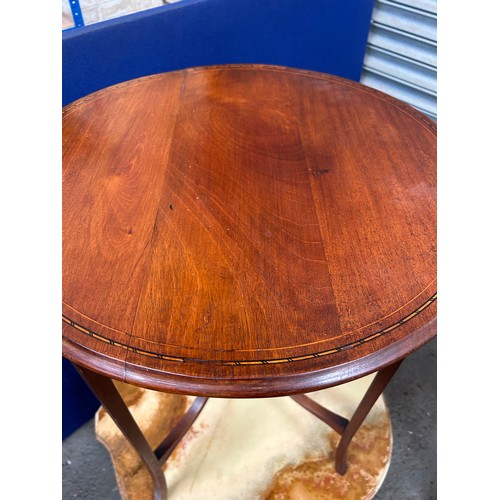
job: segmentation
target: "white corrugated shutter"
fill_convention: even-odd
[[[376,0],[374,8],[360,83],[376,88],[404,101],[423,112],[435,121],[437,117],[437,61],[436,47],[437,37],[437,0]]]

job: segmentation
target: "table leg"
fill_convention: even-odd
[[[155,450],[152,449],[130,412],[111,379],[94,372],[78,365],[74,364],[77,370],[99,400],[110,416],[137,452],[152,477],[154,488],[154,500],[165,500],[167,496],[167,486],[162,466],[165,462],[201,412],[208,399],[204,397],[197,397],[188,411],[169,434]],[[403,359],[379,371],[373,380],[350,420],[346,419],[323,407],[305,395],[290,396],[299,404],[319,418],[341,435],[335,456],[335,467],[338,473],[343,475],[347,470],[346,452],[351,441],[378,398],[382,393],[403,361]]]
[[[152,449],[136,422],[112,380],[74,363],[75,367],[90,388],[94,393],[115,423],[136,451],[152,477],[154,492],[154,500],[167,500],[167,486],[162,466],[180,441],[192,425],[203,408],[208,398],[196,398],[189,410],[159,446],[156,450]]]
[[[318,418],[322,420],[339,434],[343,433],[349,421],[343,417],[325,408],[306,395],[295,395],[290,397],[303,407],[312,413]]]
[[[335,457],[335,467],[338,473],[344,475],[347,470],[346,452],[349,444],[357,431],[381,394],[390,381],[401,364],[403,360],[399,361],[386,367],[378,372],[345,428],[341,435],[341,438],[337,447]]]
[[[190,428],[202,410],[209,398],[205,397],[197,397],[187,412],[165,439],[157,448],[155,452],[159,462],[162,465],[166,462],[170,455],[186,433]]]
[[[322,420],[342,436],[337,447],[335,457],[335,467],[337,472],[342,475],[346,473],[347,469],[347,465],[346,454],[348,446],[359,428],[381,394],[401,364],[403,360],[401,360],[379,371],[373,380],[352,416],[350,421],[328,410],[305,395],[299,395],[291,396],[296,402]]]

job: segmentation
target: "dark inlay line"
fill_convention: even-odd
[[[108,338],[92,331],[80,325],[64,315],[62,317],[63,321],[72,327],[93,338],[111,345],[119,347],[137,354],[156,358],[168,361],[197,363],[208,364],[213,363],[233,366],[258,365],[293,362],[316,358],[325,356],[348,350],[371,341],[384,335],[390,332],[411,320],[432,304],[438,298],[436,293],[414,311],[404,317],[391,325],[372,334],[362,339],[357,340],[335,348],[310,354],[290,357],[273,359],[251,360],[221,361],[223,360],[206,360],[198,358],[178,357],[138,348]]]

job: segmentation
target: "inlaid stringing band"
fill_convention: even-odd
[[[196,73],[201,71],[205,72],[209,70],[227,70],[231,69],[248,70],[257,69],[287,74],[292,74],[308,76],[312,78],[335,82],[337,84],[353,88],[359,91],[363,91],[396,107],[424,125],[431,133],[436,134],[437,126],[432,120],[423,115],[412,107],[391,96],[381,92],[376,89],[367,87],[347,79],[340,78],[334,75],[302,69],[293,68],[289,68],[273,65],[251,64],[226,64],[220,65],[202,66],[169,72],[145,76],[135,79],[119,83],[97,91],[89,95],[83,97],[65,106],[62,111],[63,116],[70,113],[85,103],[108,93],[114,89],[135,85],[143,81],[165,78],[183,74]]]
[[[72,327],[102,342],[119,347],[137,354],[156,358],[168,361],[200,363],[214,363],[233,366],[256,365],[283,363],[306,360],[325,356],[348,350],[379,338],[406,323],[416,316],[432,304],[437,298],[437,294],[433,294],[430,298],[411,313],[391,325],[364,338],[333,349],[318,352],[318,353],[275,359],[255,360],[222,361],[216,360],[205,360],[197,358],[179,357],[168,355],[133,347],[117,341],[112,340],[104,336],[94,332],[76,323],[72,320],[63,315],[62,317],[63,321]]]

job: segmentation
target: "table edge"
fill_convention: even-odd
[[[280,72],[293,73],[314,78],[334,81],[361,90],[394,106],[422,123],[433,135],[437,136],[437,124],[429,117],[414,107],[404,101],[382,91],[364,84],[358,81],[325,72],[288,66],[269,64],[247,63],[230,63],[222,64],[202,65],[164,72],[154,73],[142,76],[107,86],[79,98],[69,103],[62,107],[62,112],[63,116],[82,104],[114,89],[128,86],[144,80],[159,78],[163,78],[188,73],[195,73],[201,71],[207,71],[225,69],[250,69],[269,70]]]
[[[433,339],[437,336],[437,318],[435,317],[410,335],[364,357],[343,364],[309,372],[280,376],[277,384],[276,377],[230,380],[198,378],[174,373],[161,372],[131,364],[98,354],[63,337],[62,355],[74,363],[116,380],[156,391],[195,396],[226,398],[249,398],[276,397],[313,392],[349,382],[377,371],[406,357]]]

